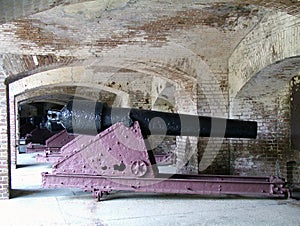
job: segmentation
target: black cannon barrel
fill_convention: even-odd
[[[69,133],[84,134],[89,134],[93,135],[102,131],[117,122],[123,122],[126,126],[131,126],[134,121],[138,121],[144,136],[153,135],[189,136],[212,137],[241,138],[256,138],[257,134],[257,122],[201,116],[163,112],[128,108],[116,108],[107,106],[106,103],[81,100],[73,100],[66,105],[61,111],[48,111],[48,126],[56,122],[62,125]]]

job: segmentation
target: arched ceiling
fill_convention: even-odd
[[[89,14],[83,12],[93,4],[93,3],[98,1],[84,0],[50,0],[46,1],[38,0],[30,2],[22,0],[15,0],[13,1],[1,1],[0,4],[0,24],[5,23],[9,21],[34,14],[39,12],[46,11],[55,7],[60,6],[68,6],[69,9],[74,10],[81,11],[84,16],[91,18],[96,15],[97,16],[100,12],[109,11],[114,9],[118,7],[120,8],[124,8],[131,5],[136,4],[137,1],[127,0],[102,0],[97,2],[99,2],[98,6],[91,9]],[[277,8],[284,11],[291,13],[295,13],[295,11],[299,10],[297,3],[300,1],[296,0],[232,0],[222,1],[218,0],[209,0],[204,1],[197,1],[203,4],[211,4],[221,2],[236,2],[242,4],[253,4],[262,6],[267,7]],[[175,4],[181,1],[173,1]],[[82,3],[86,3],[84,6],[80,5]],[[171,4],[170,0],[168,4]]]
[[[113,105],[117,95],[114,93],[100,88],[96,88],[80,86],[76,85],[77,86],[67,85],[54,86],[48,85],[50,86],[43,87],[41,92],[41,88],[36,88],[19,94],[15,96],[16,101],[20,104],[29,103],[44,102],[53,103],[61,105],[64,105],[74,98],[79,99],[86,99],[105,102],[109,105]]]
[[[229,1],[228,3],[217,3],[220,1],[205,1],[201,0],[195,1],[190,0],[169,2],[161,1],[148,1],[144,0],[136,1],[113,0],[109,1],[85,1],[73,4],[62,4],[52,8],[11,22],[3,25],[4,34],[9,30],[11,40],[2,40],[6,42],[11,42],[10,47],[5,45],[1,48],[3,52],[8,53],[10,52],[18,54],[18,50],[32,53],[38,51],[49,54],[70,55],[76,56],[81,58],[88,56],[98,56],[102,52],[116,47],[122,45],[149,44],[158,47],[166,44],[175,38],[171,36],[177,35],[178,31],[189,30],[199,26],[206,26],[216,28],[223,31],[235,31],[242,26],[249,29],[258,22],[259,18],[265,13],[259,11],[260,7],[246,4]],[[245,20],[240,22],[240,19]]]
[[[292,78],[296,76],[300,75],[300,57],[291,57],[293,58],[288,58],[284,60],[277,62],[266,67],[252,77],[242,88],[239,92],[236,97],[237,99],[244,98],[251,100],[252,99],[256,99],[269,96],[274,96],[280,90],[287,85],[288,85]]]

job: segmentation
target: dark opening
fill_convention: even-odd
[[[299,77],[296,77],[292,79],[291,92],[291,141],[292,149],[295,150],[300,150],[300,84],[298,81]]]

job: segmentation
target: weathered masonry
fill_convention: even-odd
[[[263,176],[276,175],[286,178],[291,187],[300,188],[299,106],[300,102],[300,2],[296,0],[246,0],[207,1],[201,0],[172,1],[126,0],[46,0],[13,0],[0,3],[0,138],[0,199],[7,199],[10,194],[10,168],[16,167],[20,141],[22,137],[20,129],[24,118],[38,117],[46,113],[49,108],[60,108],[74,97],[94,101],[101,101],[115,107],[126,107],[169,112],[258,121],[258,139],[213,138],[182,136],[157,138],[152,140],[158,149],[168,149],[176,154],[176,166],[178,173],[238,175],[245,176]]]

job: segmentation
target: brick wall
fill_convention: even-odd
[[[0,199],[7,199],[9,196],[9,188],[10,178],[9,174],[10,172],[9,168],[10,168],[8,160],[7,130],[7,126],[6,99],[6,88],[4,84],[4,81],[5,77],[4,73],[0,70]]]
[[[300,160],[299,150],[293,147],[291,143],[291,125],[296,122],[291,119],[291,108],[296,100],[293,93],[295,86],[298,86],[298,77],[295,78],[291,82],[286,84],[282,89],[272,96],[259,97],[255,98],[243,97],[236,99],[232,108],[232,115],[233,117],[258,121],[258,135],[257,139],[253,140],[242,139],[238,140],[230,140],[230,149],[231,169],[233,174],[242,175],[250,175],[263,176],[276,175],[286,178],[289,184],[298,189],[300,188],[300,169],[299,164]]]
[[[300,78],[299,76],[295,76],[291,81],[290,85],[291,85],[290,91],[291,113],[291,148],[288,152],[287,163],[287,174],[288,182],[297,188],[300,189],[300,164],[299,133],[299,103],[300,99],[299,95],[300,83]]]
[[[232,170],[234,174],[250,175],[279,175],[284,173],[286,169],[286,155],[290,149],[289,102],[289,86],[287,86],[272,96],[258,97],[255,99],[247,97],[241,97],[235,100],[234,106],[232,108],[232,116],[243,119],[254,120],[258,122],[258,135],[257,139],[253,140],[242,139],[238,140],[231,140],[230,144],[231,160]]]
[[[190,174],[193,173],[198,173],[198,151],[197,149],[198,137],[182,136],[177,136],[176,139],[176,148],[175,152],[177,157],[176,165],[178,173]],[[196,101],[191,98],[193,97],[192,92],[186,92],[188,91],[183,88],[177,89],[175,94],[176,110],[178,113],[187,114],[197,114],[197,108]],[[190,87],[194,84],[189,84],[190,91],[192,91],[194,87]],[[184,120],[181,124],[185,124]],[[196,90],[193,91],[196,92]]]
[[[198,99],[197,97],[198,107],[198,115],[206,116],[228,118],[228,88],[227,65],[220,61],[215,61],[214,59],[210,59],[207,63],[211,72],[210,79],[203,79],[199,80]],[[199,160],[199,173],[218,174],[230,174],[230,158],[228,146],[228,140],[226,139],[214,137],[206,138],[200,137],[198,142]]]

